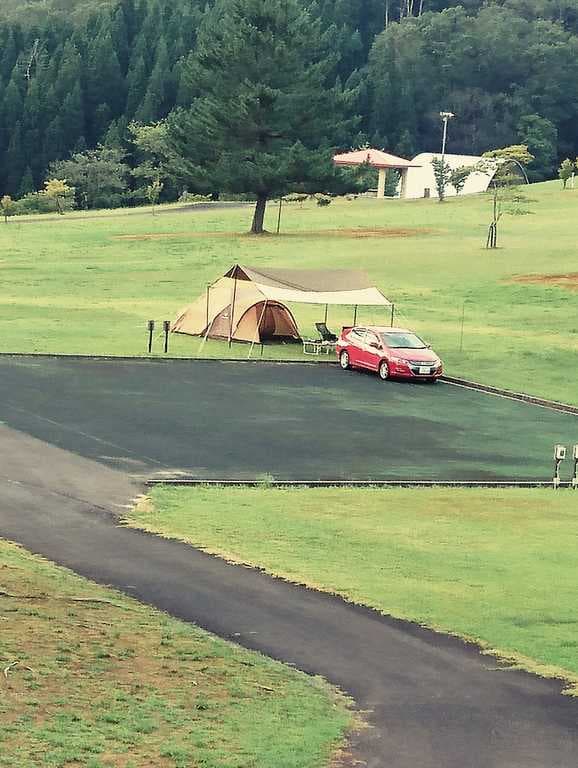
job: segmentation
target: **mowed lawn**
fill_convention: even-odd
[[[75,766],[86,768],[139,768],[146,765],[161,768],[240,768],[247,765],[262,768],[321,768],[328,765],[352,719],[343,699],[326,684],[220,640],[192,626],[176,620],[113,591],[97,586],[6,542],[0,541],[0,727],[0,766],[19,768]]]
[[[472,639],[506,657],[515,657],[524,667],[578,682],[578,531],[577,498],[571,491],[423,489],[270,489],[156,487],[149,500],[131,513],[128,524],[189,542],[195,546],[235,561],[256,565],[275,575],[335,593],[388,614]]]
[[[578,191],[561,191],[558,181],[532,186],[528,192],[536,201],[530,215],[502,217],[500,250],[489,251],[484,248],[491,203],[485,195],[445,201],[337,200],[324,209],[312,203],[285,205],[280,236],[248,237],[251,208],[218,209],[180,212],[174,208],[154,217],[145,211],[87,217],[76,213],[59,221],[13,219],[0,226],[0,351],[108,354],[143,354],[146,342],[145,321],[173,319],[178,309],[198,296],[233,263],[304,268],[363,268],[396,305],[398,322],[416,328],[445,357],[448,373],[578,404],[578,292],[547,282],[514,282],[514,276],[578,273],[575,225]],[[208,343],[201,352],[198,338],[174,337],[170,350],[174,355],[247,356],[248,346]],[[323,319],[324,307],[293,307],[304,336],[312,332],[313,321]],[[328,325],[334,329],[351,320],[351,310],[330,309]],[[267,347],[264,356],[299,357],[299,346]],[[364,309],[358,315],[359,323],[388,322],[387,313]],[[272,204],[267,213],[267,227],[275,230],[277,210]],[[160,340],[157,336],[154,349],[160,354]]]

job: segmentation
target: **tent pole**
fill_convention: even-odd
[[[230,314],[229,335],[228,343],[229,349],[232,345],[233,325],[234,312],[236,295],[237,283],[236,270],[234,279],[232,300]]]
[[[257,333],[260,333],[260,326],[266,310],[267,304],[267,299],[265,299],[263,309],[257,325],[255,331],[250,347],[248,358],[250,358],[256,341]],[[262,352],[264,350],[261,350],[261,354]],[[262,346],[262,341],[261,344]]]
[[[199,347],[198,354],[201,355],[203,351],[205,343],[212,328],[214,322],[214,318],[209,322],[209,299],[210,289],[212,284],[207,284],[207,290],[206,294],[207,298],[207,315],[206,313],[207,321],[206,330],[203,335],[201,343]]]
[[[357,315],[358,305],[356,305],[355,304],[354,309],[353,326],[355,326],[357,321]]]
[[[391,311],[390,326],[393,327],[394,322],[395,304],[392,303],[391,307]]]

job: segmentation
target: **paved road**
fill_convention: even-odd
[[[560,695],[560,684],[518,672],[497,670],[494,660],[459,642],[379,615],[331,597],[275,580],[259,572],[228,564],[184,545],[115,525],[118,516],[140,489],[129,475],[0,425],[0,536],[17,542],[96,581],[111,584],[149,604],[311,673],[321,674],[355,697],[360,708],[370,710],[371,729],[359,733],[352,746],[355,757],[371,768],[576,768],[578,761],[578,702]]]
[[[451,386],[380,382],[376,376],[340,370],[337,366],[298,365],[204,361],[135,361],[0,358],[0,421],[50,443],[126,471],[144,474],[182,471],[195,477],[249,479],[267,473],[278,479],[542,480],[551,479],[553,443],[573,444],[578,436],[578,417]]]
[[[76,215],[32,216],[19,216],[12,219],[13,224],[27,224],[51,222],[82,222],[88,220],[99,220],[106,221],[113,218],[131,218],[135,216],[151,216],[151,209],[148,205],[141,208],[126,209],[119,209],[118,213],[85,214],[81,216]],[[164,215],[174,213],[193,213],[215,209],[242,208],[255,205],[253,202],[235,201],[214,201],[216,202],[197,203],[184,205],[174,208],[156,208],[156,215]]]

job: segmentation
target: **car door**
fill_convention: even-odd
[[[363,341],[363,366],[372,370],[377,370],[383,355],[382,346],[380,339],[374,332],[368,330]]]
[[[362,365],[360,358],[362,354],[362,346],[364,337],[366,333],[366,328],[355,327],[351,329],[348,335],[348,351],[351,365]]]

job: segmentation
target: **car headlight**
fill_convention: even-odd
[[[408,361],[405,359],[391,356],[390,359],[391,362],[398,365],[408,365]]]

